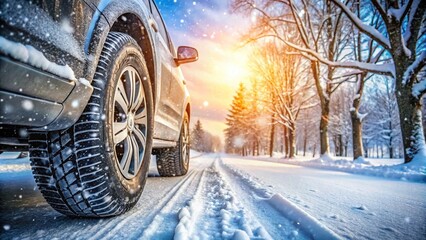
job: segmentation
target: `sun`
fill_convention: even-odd
[[[228,60],[222,62],[223,76],[224,80],[230,85],[235,88],[237,87],[240,82],[249,82],[251,75],[251,71],[249,65],[248,67],[249,56],[247,52],[240,49],[238,49],[230,53]]]

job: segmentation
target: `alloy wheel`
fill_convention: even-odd
[[[187,119],[184,119],[183,130],[182,128],[183,133],[182,140],[182,150],[183,164],[187,169],[189,162],[190,142],[190,137],[188,124]]]
[[[119,164],[119,168],[124,177],[128,179],[132,179],[136,176],[142,165],[143,157],[145,153],[147,132],[147,110],[145,94],[142,80],[134,67],[128,65],[122,72],[117,82],[114,99],[113,137],[114,151]]]

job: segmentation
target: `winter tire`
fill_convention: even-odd
[[[190,155],[189,130],[189,115],[185,112],[182,124],[180,136],[176,146],[177,147],[161,149],[156,150],[157,164],[157,168],[160,175],[161,176],[165,177],[180,176],[184,175],[188,172]]]
[[[78,121],[70,128],[62,131],[48,132],[32,132],[29,139],[32,170],[39,189],[48,203],[56,210],[66,215],[96,217],[114,216],[123,213],[134,206],[142,193],[146,181],[151,153],[152,146],[153,116],[153,100],[147,67],[141,50],[134,39],[123,33],[111,32],[106,39],[92,84],[94,91],[89,102]]]

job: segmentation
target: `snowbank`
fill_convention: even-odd
[[[365,158],[361,157],[355,160],[348,157],[341,157],[337,158],[329,155],[325,155],[315,159],[311,157],[298,156],[293,159],[289,159],[279,154],[274,154],[274,157],[264,156],[258,156],[244,157],[249,159],[279,163],[289,164],[307,167],[334,171],[338,171],[369,176],[380,177],[416,182],[426,182],[426,149],[422,149],[422,151],[416,154],[415,158],[409,163],[405,165],[403,159],[383,159]],[[236,156],[228,155],[228,157],[234,157]]]
[[[340,239],[340,237],[317,220],[301,209],[283,197],[279,194],[275,194],[267,201],[289,219],[291,219],[297,223],[300,227],[303,230],[310,233],[314,239],[326,239],[331,240],[336,239]]]
[[[374,166],[371,162],[371,160],[360,158],[356,159],[355,161],[343,159],[335,159],[331,157],[321,158],[308,161],[300,161],[297,159],[289,160],[287,159],[279,162],[284,163],[298,165],[308,167],[337,171],[341,171],[350,173],[359,174],[378,177],[382,177],[402,180],[407,181],[422,182],[426,182],[426,154],[424,155],[418,154],[416,158],[412,162],[407,164],[385,165]]]

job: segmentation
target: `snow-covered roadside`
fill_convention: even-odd
[[[424,239],[426,217],[424,197],[426,193],[426,185],[422,183],[392,180],[384,178],[378,178],[354,174],[350,174],[338,171],[329,171],[321,169],[309,168],[293,165],[256,160],[224,156],[223,160],[224,164],[229,166],[248,178],[247,182],[257,182],[259,189],[266,189],[269,193],[273,192],[281,194],[287,200],[345,239]]]
[[[335,233],[316,219],[284,197],[281,194],[277,193],[270,187],[264,186],[266,185],[250,175],[227,164],[224,164],[221,159],[219,163],[229,170],[233,176],[239,178],[242,184],[246,184],[247,185],[260,196],[265,198],[261,200],[270,205],[288,219],[290,220],[303,231],[306,233],[308,233],[315,239],[326,239],[330,240],[335,239],[340,239],[340,237]],[[296,232],[294,238],[299,234]]]
[[[261,156],[257,157],[247,157],[247,158],[256,160],[280,163],[289,164],[307,167],[327,170],[338,171],[369,176],[380,177],[402,180],[403,181],[426,182],[426,159],[418,159],[412,163],[404,164],[402,159],[389,159],[385,160],[381,159],[364,159],[364,158],[353,161],[348,158],[343,158],[331,157],[329,156],[320,158],[298,157],[294,159],[288,159],[277,157],[272,158],[265,156]],[[233,158],[237,156],[228,156]]]

